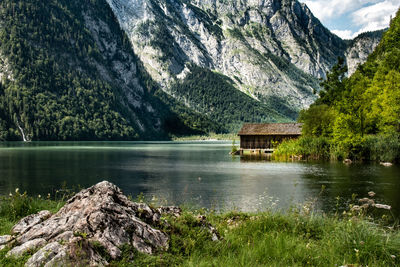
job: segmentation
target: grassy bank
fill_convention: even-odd
[[[284,160],[291,158],[296,158],[316,160],[342,160],[347,158],[358,161],[394,162],[400,162],[400,139],[398,135],[369,135],[361,138],[354,138],[347,142],[337,142],[333,139],[325,137],[304,137],[294,140],[289,140],[284,142],[278,146],[274,153],[275,159]]]
[[[168,251],[160,251],[153,255],[140,254],[128,246],[123,248],[123,257],[117,261],[111,262],[111,266],[268,266],[339,266],[349,264],[353,266],[398,266],[400,262],[400,232],[394,228],[387,227],[373,221],[357,211],[349,211],[344,215],[330,215],[314,214],[306,208],[293,210],[286,213],[276,213],[268,211],[253,213],[234,212],[218,213],[202,210],[185,210],[180,217],[165,217],[165,223],[161,227],[170,237],[170,247]],[[0,234],[7,234],[16,221],[26,215],[45,209],[49,209],[55,212],[64,204],[63,199],[53,200],[38,198],[31,198],[17,193],[12,196],[2,198],[0,205]],[[0,266],[22,266],[26,258],[11,260],[5,258],[6,251],[2,250],[0,254]],[[212,241],[210,232],[204,225],[204,216],[220,233],[220,241]]]

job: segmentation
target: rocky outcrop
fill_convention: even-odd
[[[348,48],[345,53],[345,56],[348,68],[348,75],[351,76],[355,72],[359,65],[363,64],[371,53],[376,47],[379,43],[382,37],[383,31],[379,30],[381,31],[369,32],[361,34],[351,41]]]
[[[58,266],[73,265],[103,266],[108,264],[104,252],[112,259],[118,258],[121,254],[120,248],[128,243],[141,252],[150,254],[157,250],[168,250],[169,237],[163,232],[155,228],[160,225],[160,218],[163,213],[169,213],[179,217],[181,210],[175,207],[166,207],[156,210],[143,203],[134,203],[127,198],[117,186],[105,181],[82,191],[69,200],[63,208],[53,215],[48,211],[42,211],[24,218],[12,228],[12,236],[0,236],[0,246],[8,246],[12,248],[7,252],[7,257],[18,257],[27,252],[35,253],[27,262],[25,266]]]
[[[2,55],[1,50],[0,53],[0,83],[4,82],[3,81],[3,79],[7,79],[12,81],[14,80],[13,77],[12,73],[11,68],[8,61],[6,57]],[[0,26],[1,28],[1,24]]]

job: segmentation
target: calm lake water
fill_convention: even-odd
[[[33,142],[31,143],[0,143],[0,195],[8,194],[18,188],[32,195],[52,193],[65,183],[70,187],[78,185],[86,187],[107,179],[116,184],[127,194],[135,196],[142,193],[148,198],[155,196],[160,201],[170,204],[187,204],[205,208],[226,209],[234,208],[247,211],[254,211],[272,207],[279,209],[286,209],[294,205],[298,205],[318,196],[323,185],[327,188],[317,200],[317,207],[326,211],[335,210],[337,196],[342,204],[351,199],[352,193],[362,197],[367,196],[368,191],[377,192],[377,200],[385,204],[391,205],[397,217],[400,213],[400,170],[399,166],[385,167],[375,164],[356,164],[348,166],[341,163],[286,163],[262,161],[246,161],[228,154],[231,146],[230,142],[66,142]]]

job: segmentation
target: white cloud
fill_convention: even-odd
[[[360,26],[360,30],[354,34],[358,34],[367,31],[372,31],[388,27],[390,21],[390,17],[394,16],[400,5],[400,0],[388,0],[381,2],[371,6],[366,7],[356,11],[352,14],[353,18],[353,23]]]
[[[353,32],[350,30],[332,30],[330,31],[343,39],[353,39]]]
[[[340,29],[342,30],[333,29],[332,32],[345,39],[350,39],[355,37],[359,34],[366,31],[372,31],[388,27],[391,15],[393,17],[400,6],[400,0],[299,0],[301,1],[307,4],[307,5],[316,17],[320,19],[323,23],[329,20],[331,24],[336,20],[347,17],[349,25],[349,29]]]
[[[361,8],[367,4],[374,4],[380,2],[379,0],[301,0],[308,6],[315,16],[319,18],[322,21],[336,17],[340,16],[346,13],[352,12]]]

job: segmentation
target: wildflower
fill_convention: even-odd
[[[382,204],[375,204],[375,207],[379,209],[382,209],[391,210],[391,206]]]
[[[41,198],[41,195],[39,193],[38,198]]]
[[[364,241],[360,241],[360,245],[364,245],[366,243]]]
[[[360,211],[361,209],[361,207],[357,205],[355,205],[350,209],[353,211]]]
[[[368,191],[368,195],[371,197],[373,197],[377,194],[375,192],[371,191],[369,193]]]
[[[365,209],[369,208],[369,204],[364,204],[361,206],[364,210]]]
[[[355,248],[354,250],[356,253],[357,255],[359,252],[359,250]]]
[[[396,259],[396,256],[395,255],[391,255],[392,260],[393,259]]]
[[[16,188],[15,191],[15,193],[18,193],[19,192],[19,188]]]
[[[10,191],[9,195],[11,198],[13,196],[11,192]]]
[[[48,193],[47,198],[50,199],[50,193]]]

